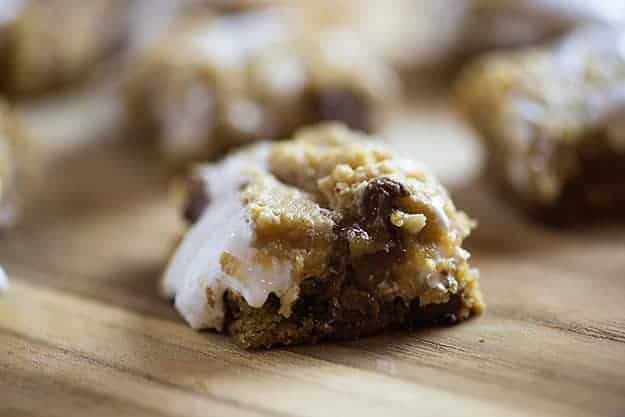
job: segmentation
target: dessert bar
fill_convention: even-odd
[[[478,60],[467,68],[457,84],[460,104],[484,139],[488,150],[489,176],[499,182],[526,207],[539,216],[555,222],[564,222],[611,217],[622,217],[625,212],[625,47],[625,33],[619,29],[582,29],[551,45],[517,51],[493,53]]]
[[[163,290],[187,322],[195,329],[214,329],[231,335],[239,345],[249,348],[316,342],[326,339],[351,339],[374,334],[386,329],[457,323],[482,311],[483,305],[478,283],[478,271],[469,265],[469,253],[461,246],[474,224],[464,213],[456,209],[445,190],[425,167],[413,161],[399,157],[366,135],[351,131],[342,125],[328,124],[301,130],[289,141],[249,145],[217,163],[199,166],[190,182],[189,199],[184,211],[189,226],[164,275]]]
[[[118,0],[1,0],[0,5],[0,90],[12,95],[33,95],[79,78],[120,45],[123,35],[123,3]]]
[[[292,7],[265,7],[257,10],[218,16],[202,14],[181,18],[171,30],[138,58],[125,85],[125,100],[130,125],[142,136],[156,143],[165,156],[174,162],[211,158],[234,146],[257,140],[286,137],[299,127],[327,120],[341,121],[354,128],[369,131],[376,120],[377,110],[397,94],[398,84],[394,71],[366,47],[354,33],[344,27],[316,28]]]

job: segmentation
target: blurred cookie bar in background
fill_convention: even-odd
[[[129,123],[144,136],[155,142],[167,157],[176,161],[212,157],[233,146],[264,138],[286,137],[298,127],[326,120],[341,121],[356,129],[370,131],[375,124],[378,110],[397,95],[398,83],[395,72],[382,57],[371,51],[358,35],[347,26],[318,23],[308,14],[295,7],[266,7],[249,11],[223,15],[202,13],[177,19],[174,26],[145,49],[131,66],[129,75],[123,90]]]
[[[455,68],[457,63],[486,50],[524,46],[552,39],[582,25],[592,24],[613,25],[625,23],[625,2],[618,0],[400,0],[389,2],[384,0],[342,1],[343,10],[337,16],[349,21],[371,47],[382,53],[397,67],[410,73],[414,70]]]
[[[340,125],[327,124],[300,130],[291,141],[250,145],[216,163],[199,166],[193,178],[190,196],[185,212],[189,227],[164,276],[163,287],[165,295],[174,299],[176,308],[193,328],[218,330],[229,334],[243,347],[254,348],[363,337],[389,329],[457,323],[481,312],[484,307],[479,286],[479,272],[469,264],[470,254],[461,246],[474,224],[464,213],[456,208],[445,190],[427,168],[417,162],[400,157],[368,136],[351,131]]]
[[[490,165],[489,175],[501,183],[516,196],[521,203],[533,212],[552,221],[559,222],[616,216],[623,217],[625,210],[625,32],[621,29],[598,28],[580,30],[549,46],[489,54],[470,64],[458,81],[459,102],[474,125],[484,138],[488,149]]]
[[[397,0],[391,3],[381,0],[348,0],[337,2],[327,0],[290,2],[283,0],[3,0],[0,4],[0,90],[15,95],[33,95],[80,78],[113,53],[122,50],[141,48],[155,41],[180,15],[204,13],[209,10],[216,14],[235,13],[278,5],[299,10],[294,26],[303,25],[305,31],[312,33],[329,23],[349,28],[366,45],[369,52],[382,56],[397,69],[427,66],[447,61],[457,55],[466,56],[480,50],[528,44],[560,34],[573,27],[590,22],[608,24],[625,21],[625,3],[615,0],[441,0],[436,2],[421,0]]]
[[[132,0],[127,3],[125,44],[126,52],[130,56],[154,42],[168,30],[181,17],[199,13],[200,14],[210,12],[216,14],[224,14],[240,12],[286,2],[286,0]]]
[[[3,0],[0,4],[0,90],[12,95],[33,95],[77,79],[89,72],[99,62],[119,47],[125,35],[123,15],[126,3],[121,0]]]
[[[469,0],[465,19],[464,28],[461,37],[464,43],[460,46],[465,49],[465,53],[488,49],[520,46],[544,41],[562,34],[575,27],[588,24],[603,24],[608,25],[625,23],[625,2],[618,0]]]

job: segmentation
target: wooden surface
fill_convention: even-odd
[[[625,228],[607,226],[565,231],[551,230],[529,222],[494,197],[475,175],[479,150],[470,140],[470,133],[444,111],[424,110],[404,119],[393,135],[395,144],[417,158],[429,160],[450,184],[458,204],[481,222],[469,243],[476,265],[481,269],[483,289],[489,306],[486,315],[459,326],[408,333],[390,334],[358,341],[257,352],[241,351],[222,335],[193,332],[157,294],[154,286],[178,227],[176,212],[170,207],[165,173],[154,161],[132,148],[112,143],[77,147],[53,163],[46,183],[17,228],[5,234],[0,242],[0,261],[10,273],[12,287],[0,300],[0,416],[17,415],[73,416],[210,416],[388,416],[392,415],[455,416],[625,416]]]

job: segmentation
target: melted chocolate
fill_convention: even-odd
[[[370,132],[372,127],[371,124],[369,107],[365,100],[354,93],[346,89],[335,89],[316,93],[312,95],[314,111],[316,114],[315,121],[339,121],[344,123],[350,128],[366,132]]]
[[[183,211],[183,216],[185,220],[191,224],[196,223],[200,218],[210,203],[210,196],[205,184],[200,178],[192,178],[189,180],[188,191],[188,196],[186,204]]]

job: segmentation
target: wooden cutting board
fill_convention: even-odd
[[[0,300],[0,415],[93,416],[207,416],[269,415],[288,416],[383,416],[400,415],[446,416],[625,416],[625,228],[613,226],[568,230],[552,230],[530,222],[498,200],[476,175],[480,155],[469,131],[437,103],[406,112],[388,129],[395,145],[418,159],[426,159],[450,185],[457,204],[479,220],[480,226],[468,242],[481,273],[488,309],[484,316],[458,326],[384,335],[358,341],[255,352],[241,351],[222,335],[193,332],[156,293],[155,283],[180,225],[167,190],[167,173],[153,160],[131,147],[109,142],[73,147],[49,167],[46,183],[27,211],[22,223],[0,240],[0,261],[10,273],[12,287]],[[90,118],[78,118],[75,123],[92,126]],[[56,118],[47,121],[52,130]]]

